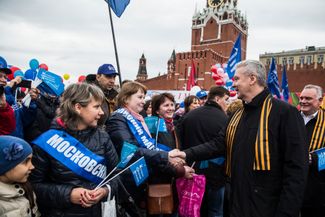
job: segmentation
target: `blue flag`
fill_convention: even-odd
[[[235,70],[236,64],[240,62],[241,60],[241,35],[240,33],[235,43],[230,56],[228,60],[227,66],[226,68],[226,72],[227,72],[230,79],[233,78],[234,74],[235,74]]]
[[[151,117],[146,117],[144,120],[147,125],[150,132],[151,133],[157,133],[157,131],[160,132],[167,132],[167,127],[165,122],[164,119],[159,118],[156,116],[149,116]]]
[[[116,15],[116,16],[120,17],[123,13],[128,4],[129,4],[130,0],[105,0],[112,9]]]
[[[38,88],[42,90],[47,93],[53,94],[57,96],[59,96],[63,93],[64,89],[64,85],[60,76],[48,71],[40,70],[38,74],[37,73],[37,77],[43,81],[39,86]]]
[[[325,148],[321,148],[321,149],[315,151],[316,155],[317,153],[318,159],[318,171],[324,170],[325,168]]]
[[[148,175],[148,172],[146,164],[144,157],[142,157],[131,166],[130,167],[132,173],[137,186],[138,186],[147,179]]]
[[[272,59],[269,72],[268,75],[267,84],[269,89],[272,94],[272,95],[276,95],[278,99],[281,99],[279,83],[276,68],[275,61],[273,57],[272,58]]]
[[[123,145],[121,153],[121,159],[118,165],[116,166],[119,168],[124,168],[132,158],[133,157],[135,152],[136,152],[137,148],[136,146],[126,142],[124,142]]]
[[[281,84],[282,91],[282,95],[285,101],[288,102],[289,98],[289,90],[287,77],[286,72],[286,67],[284,64],[283,68],[282,77],[282,86]]]

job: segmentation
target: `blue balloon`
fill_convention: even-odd
[[[226,87],[231,87],[233,85],[233,81],[230,79],[226,81]]]
[[[0,68],[7,68],[7,64],[6,60],[2,57],[0,55]]]
[[[14,77],[15,78],[18,76],[24,77],[24,73],[22,71],[18,70],[16,72],[15,70]]]
[[[39,67],[39,63],[37,59],[34,59],[30,60],[29,64],[31,69],[35,70]]]
[[[34,80],[36,76],[37,72],[35,71],[37,70],[29,69],[25,72],[25,77],[24,75],[25,79],[27,79]]]

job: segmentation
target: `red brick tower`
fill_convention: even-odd
[[[137,80],[140,81],[144,81],[146,80],[148,76],[147,74],[146,63],[146,59],[144,55],[143,53],[139,61],[139,67],[137,76]]]
[[[193,60],[196,70],[195,78],[198,86],[205,89],[209,89],[214,83],[210,70],[211,66],[217,63],[226,63],[229,57],[234,44],[240,32],[242,35],[241,39],[242,59],[246,59],[246,53],[248,24],[246,19],[237,8],[237,0],[207,0],[207,6],[201,12],[196,10],[192,18],[192,32],[191,51],[178,53],[177,54],[173,53],[167,64],[167,76],[162,76],[142,81],[149,89],[165,89],[182,90],[186,89],[186,85],[191,66],[191,61]],[[164,79],[167,81],[163,83],[160,82]]]

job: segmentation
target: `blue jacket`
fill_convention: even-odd
[[[13,136],[18,137],[24,139],[24,128],[28,126],[35,120],[37,112],[37,106],[35,102],[33,101],[32,100],[29,107],[27,107],[24,105],[23,105],[20,107],[16,104],[12,106],[14,110],[16,122],[16,128],[13,133],[10,134]]]

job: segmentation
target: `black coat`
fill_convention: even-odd
[[[207,101],[204,106],[198,108],[191,111],[185,115],[182,119],[177,125],[177,130],[181,143],[181,149],[185,149],[199,145],[203,143],[211,140],[218,135],[219,131],[226,125],[228,118],[225,113],[222,109],[216,102],[212,101]],[[225,181],[224,164],[218,165],[213,163],[209,163],[208,168],[203,169],[199,169],[200,162],[196,162],[195,166],[195,170],[197,174],[204,174],[207,179],[207,185],[214,188],[218,189],[224,185]],[[189,161],[189,165],[193,164]]]
[[[34,152],[32,162],[35,167],[30,176],[30,180],[37,196],[37,200],[42,216],[53,217],[94,217],[101,216],[101,204],[99,203],[89,208],[84,208],[79,205],[72,204],[70,200],[71,191],[75,188],[80,187],[88,189],[94,189],[97,183],[93,183],[74,173],[57,160],[44,151],[36,145],[34,145],[33,150]],[[107,172],[111,171],[118,163],[118,157],[109,136],[106,132],[96,128],[79,131],[67,131],[73,137],[77,139],[91,151],[97,155],[104,156],[107,161]],[[65,131],[55,120],[51,128]],[[115,179],[110,184],[113,190],[117,190],[118,179]]]
[[[249,103],[244,105],[244,111],[241,119],[238,125],[233,144],[231,163],[231,186],[230,217],[297,217],[301,206],[308,173],[308,151],[306,145],[306,133],[303,121],[301,116],[296,108],[282,101],[276,99],[272,99],[272,108],[269,118],[269,127],[268,131],[269,135],[270,163],[271,167],[271,171],[257,171],[253,169],[255,154],[255,144],[262,104],[269,92],[266,89],[259,94]],[[199,160],[211,158],[222,155],[226,152],[225,147],[225,127],[213,141],[185,150],[187,157],[192,160]]]
[[[311,164],[309,168],[308,179],[303,206],[306,207],[319,207],[316,209],[323,210],[323,213],[325,213],[325,170],[319,171],[318,170],[317,156],[316,153],[312,153],[313,160],[313,164]],[[310,142],[312,138],[312,134],[313,134],[317,119],[318,114],[316,117],[312,119],[306,124],[307,136],[307,146],[309,147]],[[322,147],[325,147],[325,144],[322,144]],[[321,110],[318,112],[322,112]],[[325,120],[324,123],[322,124],[325,124]]]
[[[150,150],[145,148],[141,148],[134,136],[131,132],[129,128],[126,120],[121,114],[117,113],[113,113],[113,115],[109,118],[107,126],[107,130],[118,153],[119,153],[120,155],[124,140],[125,141],[132,144],[138,146],[138,150],[136,151],[134,156],[130,162],[131,163],[144,156],[147,166],[149,170],[149,176],[151,175],[151,171],[159,168],[163,166],[168,164],[168,153],[163,151],[158,151]],[[139,187],[136,186],[132,175],[130,171],[128,171],[121,175],[121,179],[127,190],[131,195],[139,206],[143,207],[146,200],[146,182],[142,183]]]
[[[56,110],[59,106],[59,100],[57,99],[52,100],[45,97],[41,95],[36,101],[37,109],[37,114],[33,123],[29,124],[31,125],[27,127],[25,127],[25,133],[24,133],[26,141],[30,142],[37,138],[39,136],[44,132],[50,129],[51,123],[53,119],[56,115]]]

